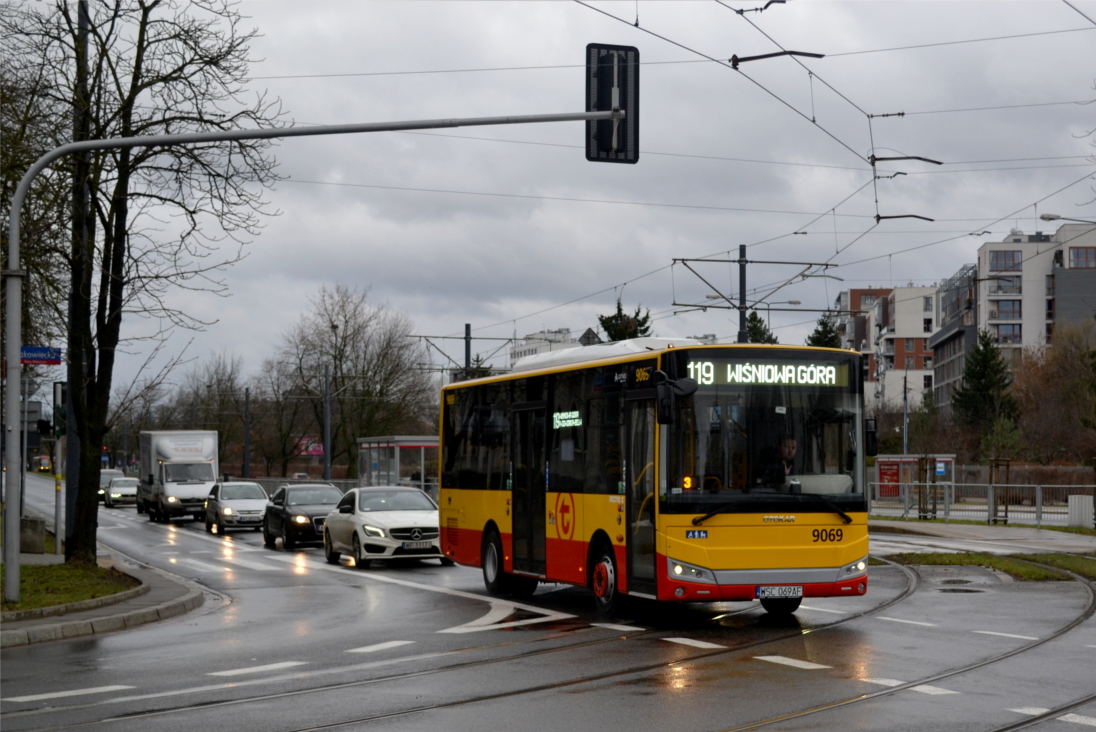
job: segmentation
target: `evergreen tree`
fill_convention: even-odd
[[[615,313],[607,316],[598,316],[599,324],[606,334],[607,340],[612,342],[650,336],[651,334],[649,309],[641,315],[642,306],[637,306],[634,314],[628,315],[623,312],[621,302],[618,298]]]
[[[760,317],[756,311],[749,312],[747,320],[746,327],[749,343],[774,344],[778,344],[778,339],[772,332],[764,320]]]
[[[1012,379],[1007,362],[996,345],[989,330],[981,330],[976,346],[966,358],[961,386],[952,394],[951,401],[957,420],[965,427],[973,431],[976,436],[984,436],[1000,418],[1015,423],[1019,416],[1018,403],[1009,391]]]
[[[811,346],[833,348],[841,348],[841,336],[829,314],[825,313],[818,320],[815,329],[810,336],[806,339],[805,344]]]

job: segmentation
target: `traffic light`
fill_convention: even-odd
[[[586,112],[599,112],[620,110],[625,113],[624,119],[586,121],[586,156],[589,161],[635,164],[639,158],[639,51],[634,47],[603,44],[588,44],[586,51]]]
[[[53,422],[54,428],[54,436],[61,437],[65,435],[67,431],[67,399],[68,395],[66,382],[54,382],[54,418]]]

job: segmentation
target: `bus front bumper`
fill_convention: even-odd
[[[666,601],[696,602],[731,601],[748,601],[758,599],[765,592],[774,592],[765,588],[783,588],[775,592],[790,592],[788,596],[811,597],[858,596],[866,593],[868,585],[867,557],[841,567],[778,569],[712,570],[661,556],[659,566],[665,568],[658,580],[658,599]]]

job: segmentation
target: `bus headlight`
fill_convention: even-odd
[[[683,567],[679,564],[675,564],[673,568],[673,571],[675,575],[680,575],[684,572]]]
[[[709,569],[693,565],[668,558],[667,569],[668,575],[672,580],[711,584],[718,584],[714,572]]]

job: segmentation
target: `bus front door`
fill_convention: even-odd
[[[512,422],[512,456],[513,462],[512,509],[513,569],[518,572],[544,576],[546,571],[546,411],[543,406],[528,408],[515,407]]]
[[[656,425],[654,399],[643,398],[626,400],[626,494],[628,573],[627,587],[629,592],[656,596],[655,502],[655,452],[654,441]]]

